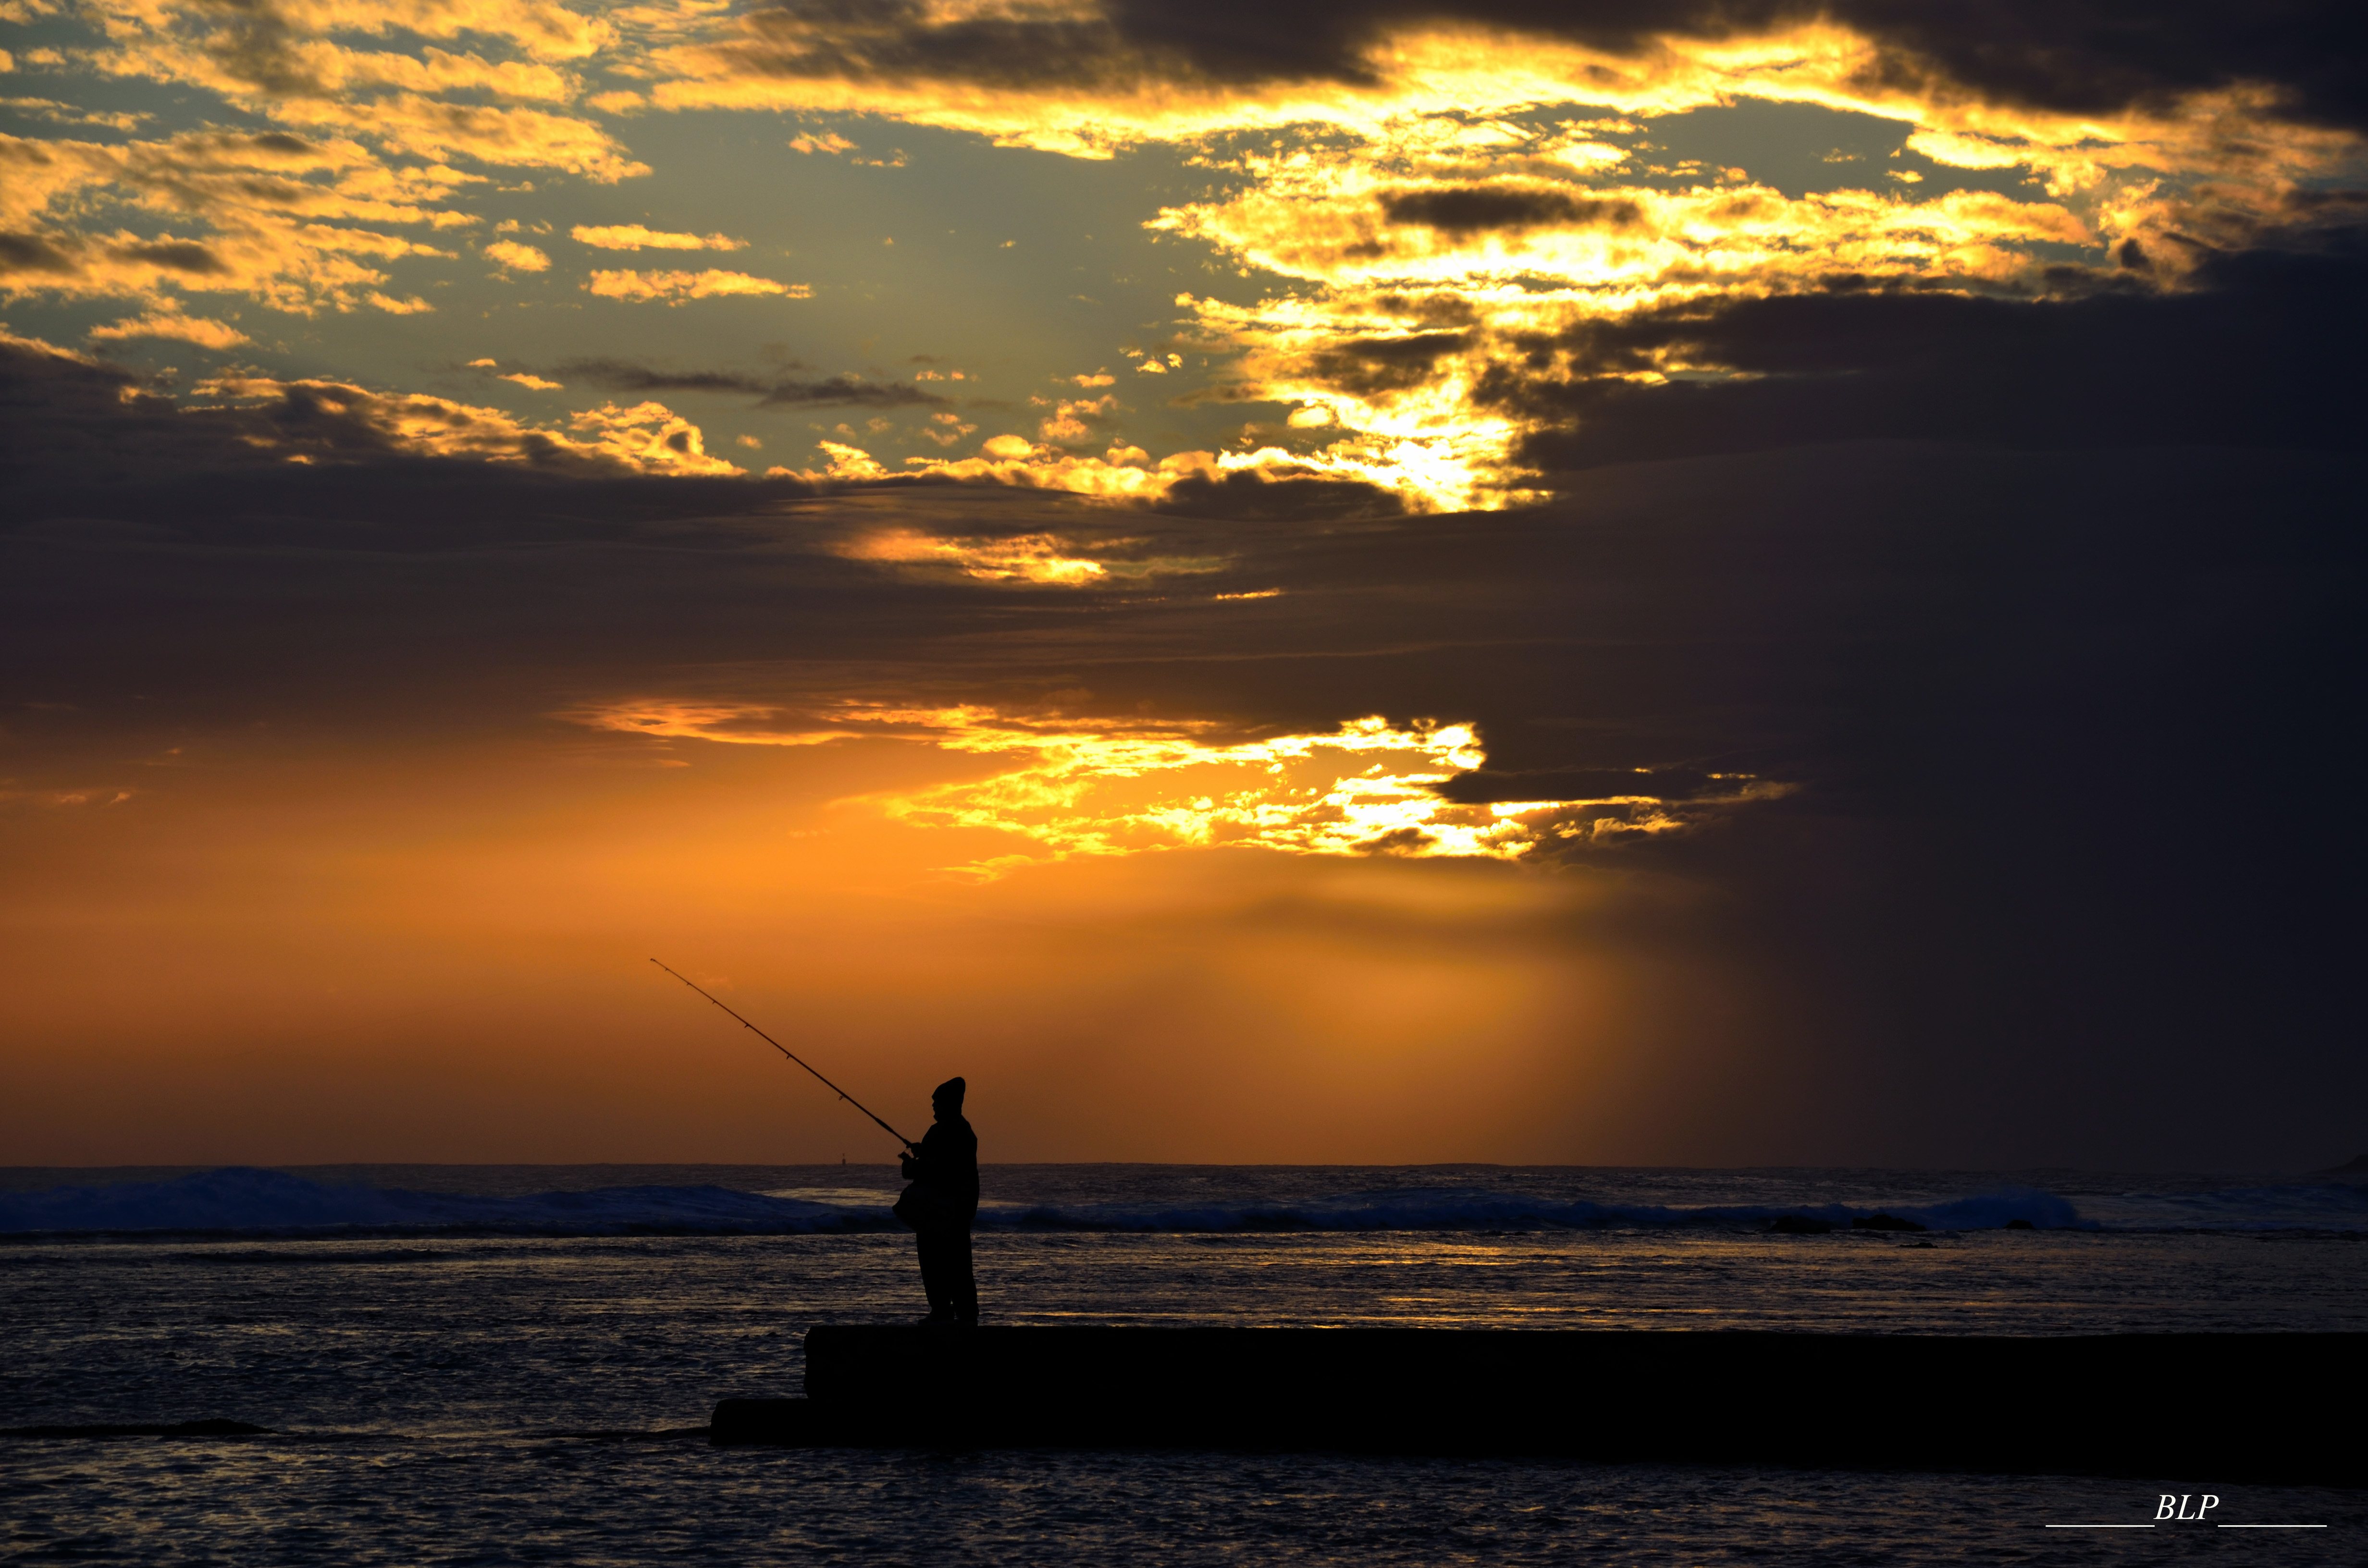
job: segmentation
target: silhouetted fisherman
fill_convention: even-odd
[[[967,1085],[957,1076],[938,1086],[931,1096],[936,1123],[902,1160],[902,1174],[910,1183],[893,1211],[915,1231],[923,1282],[930,1310],[924,1323],[974,1324],[979,1312],[973,1268],[971,1233],[980,1196],[976,1135],[961,1112]]]

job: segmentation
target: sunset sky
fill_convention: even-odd
[[[964,1073],[985,1159],[2305,1168],[2368,1148],[2359,1004],[2362,361],[2368,357],[2368,59],[2354,8],[2333,5],[1178,4],[1147,1],[0,0],[0,1164],[886,1159],[888,1141],[646,962],[679,967],[916,1134],[933,1083]]]

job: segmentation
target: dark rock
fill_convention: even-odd
[[[2316,1171],[2310,1174],[2332,1176],[2368,1176],[2368,1153],[2363,1153],[2344,1165]]]
[[[2008,1221],[2003,1228],[2009,1230],[2018,1230],[2030,1231],[2037,1228],[2032,1221],[2022,1218],[2015,1218]]]
[[[1917,1221],[1879,1212],[1872,1215],[1856,1218],[1851,1222],[1852,1230],[1908,1233],[1924,1233],[1929,1227]]]
[[[1600,1462],[1960,1469],[2016,1473],[2209,1474],[2285,1484],[2357,1485],[2356,1453],[2322,1437],[2327,1372],[2368,1356],[2368,1334],[2302,1333],[1957,1336],[1747,1331],[991,1326],[954,1333],[916,1326],[820,1324],[805,1336],[804,1398],[733,1399],[716,1407],[710,1442],[921,1449],[1029,1447],[1554,1456]],[[1861,1400],[1770,1398],[1771,1373],[1793,1383],[1804,1367],[1839,1388],[1949,1389],[1949,1397],[1889,1401],[1874,1421]]]
[[[1775,1218],[1768,1227],[1772,1233],[1809,1235],[1828,1233],[1833,1227],[1826,1221],[1800,1215],[1786,1214]]]

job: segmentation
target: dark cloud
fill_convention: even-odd
[[[699,392],[762,395],[772,390],[773,381],[743,372],[720,370],[666,370],[626,360],[604,358],[571,359],[552,369],[551,376],[584,381],[606,390],[630,392]]]
[[[22,233],[0,233],[0,273],[70,274],[80,270],[91,248],[87,241],[67,236],[51,237]],[[202,244],[191,242],[165,241],[108,245],[104,254],[116,261],[142,263],[194,276],[214,276],[227,273],[231,268],[219,256]]]
[[[296,98],[336,97],[338,86],[319,74],[315,62],[301,48],[302,27],[292,22],[269,0],[241,0],[204,37],[199,47],[214,66],[233,77],[275,97]]]
[[[1271,388],[1261,382],[1217,382],[1200,386],[1167,400],[1171,406],[1186,408],[1213,404],[1220,405],[1248,403],[1269,403],[1278,401]],[[972,406],[990,406],[983,400],[976,400]]]
[[[28,233],[0,233],[0,274],[21,273],[63,274],[74,271],[79,264],[75,259],[45,237]]]
[[[1156,511],[1193,517],[1238,520],[1269,519],[1301,521],[1391,517],[1404,513],[1404,504],[1394,493],[1362,482],[1308,477],[1269,478],[1246,472],[1235,472],[1218,480],[1193,474],[1176,484],[1153,506]]]
[[[1664,801],[1686,801],[1709,794],[1735,793],[1740,783],[1698,770],[1665,768],[1600,768],[1509,770],[1491,768],[1465,772],[1436,788],[1441,798],[1465,804],[1547,800],[1600,800],[1625,796],[1646,796]]]
[[[1462,294],[1442,291],[1420,297],[1391,292],[1375,295],[1373,303],[1378,310],[1435,328],[1463,328],[1477,324],[1481,318],[1477,308]]]
[[[225,273],[230,269],[220,257],[203,245],[189,242],[157,242],[114,246],[108,253],[117,259],[145,262],[165,268],[202,276]]]
[[[1837,292],[1685,306],[1578,326],[1557,337],[1526,340],[1527,359],[1493,368],[1475,389],[1478,401],[1533,423],[1523,458],[1554,472],[1625,461],[1868,437],[1975,440],[2039,448],[2156,447],[2182,444],[2358,449],[2367,413],[2357,369],[2368,349],[2368,254],[2260,252],[2213,258],[2180,293],[2108,291],[2046,303],[1931,292]],[[1675,363],[1741,373],[1741,379],[1678,379],[1655,386],[1622,376]]]
[[[2088,0],[2061,5],[2041,0],[1934,6],[1910,0],[1842,0],[1832,11],[1837,19],[1867,31],[1883,49],[1871,74],[1883,85],[1917,90],[1959,85],[1996,101],[2077,113],[2160,104],[2177,94],[2262,82],[2285,89],[2287,111],[2301,119],[2359,129],[2368,126],[2368,19],[2357,6],[2317,0],[2285,0],[2234,9],[2198,0],[2146,5]]]
[[[74,491],[81,483],[108,474],[184,472],[208,467],[218,457],[234,462],[256,461],[259,455],[217,422],[185,417],[171,399],[155,394],[144,378],[120,367],[23,343],[0,341],[0,474],[13,493],[11,510],[19,520],[36,513],[51,484]]]
[[[1392,223],[1423,225],[1458,235],[1487,230],[1515,230],[1547,226],[1622,228],[1639,222],[1642,212],[1632,200],[1581,199],[1558,189],[1497,185],[1484,185],[1384,193],[1381,199],[1385,216]]]
[[[843,375],[814,382],[784,382],[770,387],[760,401],[760,406],[818,406],[839,405],[879,408],[950,406],[947,400],[905,383],[867,381],[854,377]]]
[[[1429,379],[1439,359],[1463,352],[1474,340],[1471,334],[1436,331],[1396,337],[1348,340],[1313,354],[1304,362],[1304,372],[1342,391],[1360,395],[1410,389]]]
[[[606,390],[631,392],[708,392],[749,394],[757,398],[757,406],[946,407],[950,402],[907,383],[872,382],[847,374],[817,381],[786,381],[730,370],[666,370],[616,358],[582,358],[557,365],[549,374],[585,381]]]
[[[512,475],[623,477],[625,465],[460,403],[385,394],[334,381],[288,382],[260,401],[227,405],[184,405],[153,381],[120,365],[19,340],[0,345],[0,476],[11,485],[11,516],[36,516],[65,496],[91,497],[121,487],[133,495],[152,483],[177,491],[194,483],[224,486],[223,495],[243,494],[236,476],[283,473],[295,462],[370,468],[383,485],[391,470],[433,476],[430,484],[503,488]],[[446,456],[422,456],[423,437],[429,434]]]
[[[868,79],[930,79],[1022,89],[1061,83],[1121,87],[1148,83],[1163,71],[1175,79],[1251,83],[1283,74],[1335,74],[1345,66],[1344,51],[1321,40],[1296,40],[1268,13],[1246,31],[1229,16],[1204,28],[1184,20],[1185,13],[1140,8],[1142,14],[1030,19],[989,15],[939,21],[915,0],[808,0],[754,11],[741,20],[748,40],[739,53],[743,68],[764,75]],[[1338,22],[1327,28],[1319,15],[1316,31],[1344,32]],[[1294,69],[1293,59],[1304,60],[1312,69]]]
[[[1427,22],[1519,29],[1627,55],[1645,53],[1666,34],[1717,39],[1832,20],[1863,32],[1878,45],[1868,85],[1971,94],[1990,101],[2078,114],[2159,103],[2180,94],[2262,82],[2283,90],[2283,111],[2304,119],[2357,128],[2368,126],[2368,29],[2358,6],[2324,0],[2231,6],[2206,0],[2131,6],[2116,0],[1990,0],[1941,6],[1907,0],[1587,0],[1550,4],[1545,0],[1334,0],[1281,7],[1239,0],[1109,0],[1099,16],[1037,18],[972,15],[941,21],[916,0],[815,0],[757,10],[746,18],[745,69],[773,75],[940,80],[999,88],[1251,85],[1279,81],[1366,82],[1363,50],[1393,28]]]

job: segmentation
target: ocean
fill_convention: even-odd
[[[0,1172],[0,1428],[6,1561],[244,1563],[1064,1562],[2157,1562],[2359,1563],[2368,1552],[2368,1493],[2350,1488],[2219,1484],[2209,1474],[2122,1478],[1970,1474],[1264,1453],[1253,1431],[1224,1451],[714,1449],[700,1431],[719,1397],[799,1392],[802,1333],[815,1322],[903,1322],[923,1312],[910,1238],[886,1212],[898,1185],[892,1166],[389,1166]],[[2326,1177],[1824,1170],[989,1165],[975,1256],[990,1323],[1497,1326],[1888,1334],[2368,1331],[2368,1184]],[[1948,1400],[1948,1388],[1837,1388],[1791,1371],[1770,1377],[1766,1398],[1861,1401],[1873,1423],[1891,1402]],[[20,1429],[212,1420],[270,1427],[271,1435],[217,1438],[29,1437]],[[2326,1396],[2337,1442],[2358,1423],[2353,1378],[2331,1368]],[[2219,1497],[2204,1522],[2157,1521],[2160,1497]],[[1922,1232],[1851,1229],[1876,1213],[1924,1224]],[[1833,1226],[1824,1234],[1771,1233],[1788,1213]],[[2325,1526],[2256,1532],[2222,1524]]]

